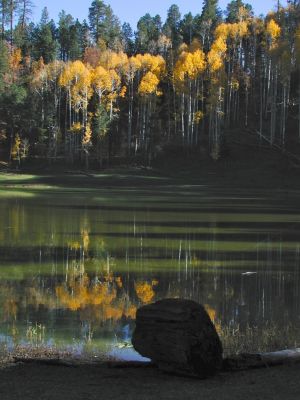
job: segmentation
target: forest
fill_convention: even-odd
[[[300,1],[290,0],[285,8],[279,4],[265,16],[256,16],[252,6],[240,0],[232,0],[222,12],[216,0],[204,0],[202,10],[199,4],[199,15],[186,14],[182,16],[177,5],[170,6],[165,22],[160,16],[143,15],[138,22],[136,32],[127,22],[122,25],[110,6],[99,0],[92,1],[88,10],[88,20],[79,21],[62,10],[56,23],[44,8],[39,23],[32,22],[33,1],[29,0],[0,0],[0,160],[18,167],[32,160],[47,159],[51,164],[61,162],[86,168],[100,168],[114,161],[150,165],[155,159],[173,154],[177,157],[208,157],[216,161],[226,154],[227,137],[232,129],[238,130],[240,135],[253,133],[258,143],[300,155]]]

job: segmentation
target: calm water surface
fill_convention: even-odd
[[[162,298],[171,297],[189,298],[204,304],[218,327],[263,327],[272,324],[279,328],[288,324],[300,327],[300,276],[299,272],[300,250],[300,211],[299,192],[268,192],[243,190],[209,189],[199,186],[158,186],[141,189],[137,187],[95,190],[59,190],[55,192],[3,191],[0,197],[0,340],[11,346],[20,343],[55,345],[60,348],[70,348],[75,352],[94,350],[108,355],[117,354],[125,358],[135,357],[132,349],[122,349],[130,339],[137,307]]]

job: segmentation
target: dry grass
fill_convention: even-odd
[[[290,325],[283,327],[279,327],[271,323],[263,327],[252,327],[248,326],[242,330],[239,326],[227,327],[221,328],[219,332],[220,337],[223,344],[224,356],[243,353],[253,353],[274,351],[283,349],[300,347],[300,327],[297,327]]]
[[[60,350],[54,347],[50,347],[41,345],[37,346],[27,345],[17,345],[12,349],[8,348],[8,346],[4,343],[0,343],[0,368],[11,364],[15,362],[15,358],[35,358],[60,359],[69,358],[72,356],[72,352]]]

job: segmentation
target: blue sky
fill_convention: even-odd
[[[190,11],[194,14],[200,13],[201,12],[203,0],[108,0],[104,3],[110,4],[116,15],[120,18],[121,22],[129,22],[134,29],[139,18],[148,12],[152,15],[160,14],[164,20],[168,9],[172,4],[177,4],[180,8],[181,12],[183,15]],[[57,20],[58,13],[63,9],[80,20],[87,18],[88,10],[92,0],[33,0],[35,5],[34,14],[34,20],[37,21],[40,19],[41,11],[45,6],[49,9],[50,18]],[[249,2],[253,7],[256,15],[263,14],[274,8],[278,1],[274,0],[249,0],[245,2]],[[219,0],[220,9],[225,9],[229,1],[223,0]],[[286,0],[281,0],[282,4],[286,4]]]

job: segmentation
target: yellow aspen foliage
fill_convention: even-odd
[[[165,60],[160,56],[154,56],[150,54],[147,53],[143,55],[139,54],[135,57],[139,62],[140,60],[141,68],[144,72],[148,72],[149,71],[156,75],[158,77],[159,77],[165,72],[166,64]]]
[[[208,51],[207,60],[209,68],[212,73],[216,72],[222,69],[224,65],[224,60],[225,54],[227,50],[226,37],[222,36],[220,36],[216,38],[216,39],[213,43],[209,52]]]
[[[251,14],[250,14],[248,9],[246,7],[242,6],[240,8],[239,6],[238,13],[238,18],[239,22],[244,21],[250,18]]]
[[[179,47],[178,52],[180,54],[184,52],[185,52],[189,51],[189,47],[186,43],[182,43]]]
[[[197,79],[200,75],[204,73],[206,66],[205,54],[199,47],[197,43],[193,42],[190,48],[186,51],[182,51],[176,64],[174,70],[174,76],[175,82],[184,82],[186,78],[193,80]]]
[[[128,300],[124,294],[122,281],[120,277],[115,277],[111,274],[101,277],[95,282],[90,280],[87,274],[77,274],[75,270],[71,270],[68,274],[67,282],[61,284],[56,286],[56,297],[59,301],[62,307],[74,311],[80,311],[82,317],[90,321],[100,321],[104,322],[108,320],[117,321],[124,317],[127,318],[135,319],[137,307]]]
[[[85,128],[84,133],[84,135],[82,141],[82,145],[85,147],[87,147],[91,145],[92,131],[90,123],[88,123]]]
[[[209,316],[211,320],[214,324],[217,331],[219,334],[221,331],[221,326],[217,321],[217,317],[216,310],[210,306],[206,304],[204,307]]]
[[[98,66],[101,66],[107,70],[116,70],[120,73],[125,69],[128,62],[128,56],[123,52],[117,52],[117,53],[110,50],[107,50],[99,53],[101,54],[99,54]]]
[[[59,78],[59,84],[61,87],[65,87],[69,89],[71,94],[72,102],[77,112],[80,109],[87,109],[88,101],[92,95],[91,85],[92,75],[90,69],[79,60],[67,63]]]
[[[157,43],[157,47],[160,53],[165,54],[166,54],[168,50],[172,47],[172,43],[171,39],[164,35],[160,35],[158,40]]]
[[[83,127],[81,123],[79,122],[77,122],[73,124],[70,129],[70,132],[77,134],[82,132]]]
[[[87,252],[89,248],[90,240],[89,235],[89,231],[87,229],[83,229],[81,233],[82,237],[83,248],[85,252]],[[89,126],[89,130],[91,133],[91,130]],[[88,144],[90,141],[90,140],[86,143]],[[85,137],[85,135],[83,139],[84,141]],[[86,133],[87,129],[85,132]]]
[[[151,284],[147,282],[139,282],[135,284],[135,290],[138,297],[141,301],[141,302],[146,304],[151,302],[154,298],[155,297],[155,293]]]
[[[102,96],[104,93],[109,91],[111,86],[111,78],[109,73],[106,69],[101,66],[99,66],[93,70],[92,75],[92,85],[100,100],[101,101]]]
[[[240,39],[246,37],[249,33],[248,29],[248,25],[246,21],[241,21],[237,23],[229,24],[228,29],[228,35],[233,39]]]
[[[155,74],[150,71],[145,74],[140,83],[138,91],[142,96],[151,94],[156,92],[159,82],[159,80]]]
[[[116,70],[112,69],[110,71],[109,69],[110,83],[110,91],[113,92],[119,87],[120,87],[121,83],[121,79]]]
[[[126,86],[122,86],[119,96],[122,98],[124,98],[126,96],[127,88]]]
[[[270,40],[271,44],[271,48],[275,47],[276,41],[279,37],[281,33],[281,29],[279,25],[273,20],[275,19],[271,19],[268,23],[266,27],[266,33]]]
[[[47,69],[46,64],[45,66],[42,56],[37,62],[33,63],[33,68],[32,79],[31,83],[33,88],[38,91],[39,91],[39,89],[43,87],[45,82],[47,81]]]
[[[125,317],[128,318],[135,320],[136,318],[137,307],[135,305],[131,304],[129,307],[125,308],[124,313]]]
[[[140,59],[134,56],[133,56],[129,58],[128,61],[126,68],[126,74],[127,78],[129,81],[133,80],[138,70],[141,68],[142,64]]]
[[[101,65],[98,65],[92,72],[92,76],[91,81],[93,89],[97,93],[100,103],[103,103],[104,105],[110,113],[110,118],[113,118],[114,112],[120,111],[112,105],[117,101],[118,97],[125,97],[126,91],[126,87],[122,85],[122,74],[125,73],[128,65],[128,57],[123,53],[116,53],[109,51],[105,51],[105,59],[102,60]]]
[[[17,48],[15,49],[13,49],[11,56],[10,54],[9,63],[10,67],[13,71],[17,71],[20,67],[20,66],[22,59],[21,49]]]
[[[56,85],[56,83],[58,78],[62,72],[64,68],[64,62],[62,61],[56,60],[52,62],[48,64],[47,64],[46,68],[47,78],[48,82],[55,82]]]
[[[20,158],[21,143],[21,139],[18,133],[15,137],[11,152],[11,158],[14,160],[19,160]]]
[[[207,59],[209,67],[211,72],[215,72],[219,70],[223,67],[223,61],[220,55],[217,51],[213,50],[210,50],[207,56]]]
[[[216,39],[219,38],[225,38],[229,35],[230,27],[231,24],[224,23],[220,23],[216,28],[214,34]]]
[[[201,111],[197,111],[194,113],[194,117],[193,119],[195,124],[198,125],[199,125],[202,120],[204,116],[204,113]]]
[[[115,288],[111,288],[110,283],[99,283],[92,285],[86,274],[80,279],[73,279],[69,281],[67,286],[65,285],[60,285],[56,287],[56,293],[57,297],[63,306],[69,309],[74,311],[84,307],[88,305],[106,305],[111,304],[112,301],[116,299],[117,292]]]
[[[239,82],[236,78],[232,78],[230,84],[230,85],[234,91],[238,91],[240,86]]]
[[[218,37],[217,37],[215,41],[213,43],[211,47],[211,51],[215,51],[216,52],[220,55],[223,55],[227,50],[226,37],[220,37],[222,36]]]

